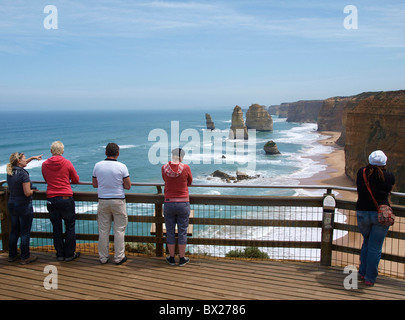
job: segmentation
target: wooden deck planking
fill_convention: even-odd
[[[163,258],[130,256],[125,264],[117,266],[112,263],[101,265],[95,255],[83,255],[78,259],[71,262],[57,262],[52,253],[35,252],[39,257],[38,261],[25,265],[7,262],[7,253],[0,254],[0,284],[1,282],[0,299],[34,299],[81,300],[124,300],[129,299],[144,300],[245,300],[292,299],[296,300],[313,299],[329,300],[370,299],[405,299],[405,281],[381,276],[374,287],[367,287],[359,280],[358,289],[346,290],[342,284],[346,276],[341,268],[325,267],[311,263],[264,261],[254,262],[235,260],[193,258],[189,264],[183,267],[167,265]],[[44,278],[48,275],[43,272],[45,265],[55,265],[58,271],[58,290],[46,290],[43,286]]]

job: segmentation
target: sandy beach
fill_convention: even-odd
[[[300,180],[300,185],[326,185],[356,188],[356,183],[345,175],[345,159],[344,148],[337,145],[335,142],[340,136],[341,132],[323,131],[325,132],[318,132],[327,138],[319,141],[321,144],[333,147],[334,151],[331,153],[311,158],[314,160],[323,163],[327,166],[327,169],[317,174],[310,178]],[[338,191],[337,198],[356,201],[357,199],[357,193],[348,191]]]

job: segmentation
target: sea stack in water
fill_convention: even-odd
[[[249,108],[246,114],[246,125],[247,129],[255,129],[258,131],[272,131],[273,129],[273,122],[272,118],[268,112],[261,105],[257,104],[252,104]]]
[[[279,151],[277,146],[275,142],[271,140],[264,145],[264,150],[266,153],[267,154],[271,155],[278,154],[282,154]]]
[[[243,139],[247,140],[248,138],[248,134],[247,129],[245,125],[243,117],[243,113],[241,107],[237,105],[234,109],[232,115],[232,122],[229,134],[229,139]]]
[[[215,127],[214,122],[213,122],[211,117],[210,114],[206,113],[205,115],[206,119],[206,126],[208,130],[215,130]]]

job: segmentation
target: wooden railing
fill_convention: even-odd
[[[190,187],[218,188],[256,188],[259,195],[262,188],[307,189],[325,190],[322,196],[255,196],[190,194],[190,203],[194,212],[194,217],[190,218],[190,223],[194,226],[193,233],[187,241],[194,254],[205,255],[224,256],[224,251],[234,248],[254,247],[279,252],[268,258],[281,259],[291,259],[305,261],[317,261],[324,265],[358,265],[358,256],[360,252],[361,238],[357,228],[355,214],[355,202],[335,198],[333,190],[352,191],[356,189],[333,186],[262,186],[226,184],[224,185],[194,185]],[[164,198],[162,192],[163,183],[132,183],[134,187],[147,186],[156,188],[156,193],[126,193],[127,208],[132,205],[145,206],[145,208],[132,208],[128,213],[128,221],[135,226],[127,229],[126,243],[153,244],[155,256],[163,256],[165,243],[163,210]],[[388,233],[386,243],[391,242],[383,252],[382,259],[390,263],[388,267],[383,266],[383,273],[404,278],[405,237],[404,228],[405,206],[394,205],[394,210],[398,220]],[[78,242],[95,243],[98,239],[96,224],[97,193],[88,191],[74,192],[76,207],[76,219],[85,231],[78,229],[76,234]],[[9,221],[7,207],[8,189],[3,180],[0,184],[0,209],[2,249],[8,251]],[[32,197],[35,210],[34,217],[39,226],[50,219],[46,209],[46,191],[39,191]],[[52,247],[52,227],[33,227],[30,238],[49,240],[45,243],[33,245],[40,247]],[[151,224],[155,224],[153,235],[149,232]],[[403,193],[394,193],[398,197],[405,197]],[[218,254],[210,249],[205,248],[218,248]],[[45,184],[40,181],[34,181],[36,185]],[[91,183],[79,183],[84,186]],[[298,255],[290,253],[299,251]],[[113,242],[113,234],[109,237]]]

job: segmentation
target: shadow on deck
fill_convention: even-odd
[[[190,263],[184,267],[170,266],[162,258],[130,256],[125,264],[117,266],[111,262],[101,266],[96,255],[83,255],[76,260],[69,262],[57,262],[52,253],[32,252],[39,257],[37,261],[27,265],[21,265],[17,262],[7,262],[7,253],[0,253],[0,299],[73,300],[212,300],[273,300],[277,299],[290,300],[337,300],[368,299],[386,300],[405,299],[405,281],[386,277],[380,275],[374,287],[367,287],[359,280],[357,289],[345,290],[344,279],[349,275],[344,273],[342,268],[325,267],[312,263],[265,261],[248,261],[217,259],[192,258]],[[44,289],[44,280],[50,273],[44,273],[44,268],[50,264],[57,268],[58,288],[49,290]]]

